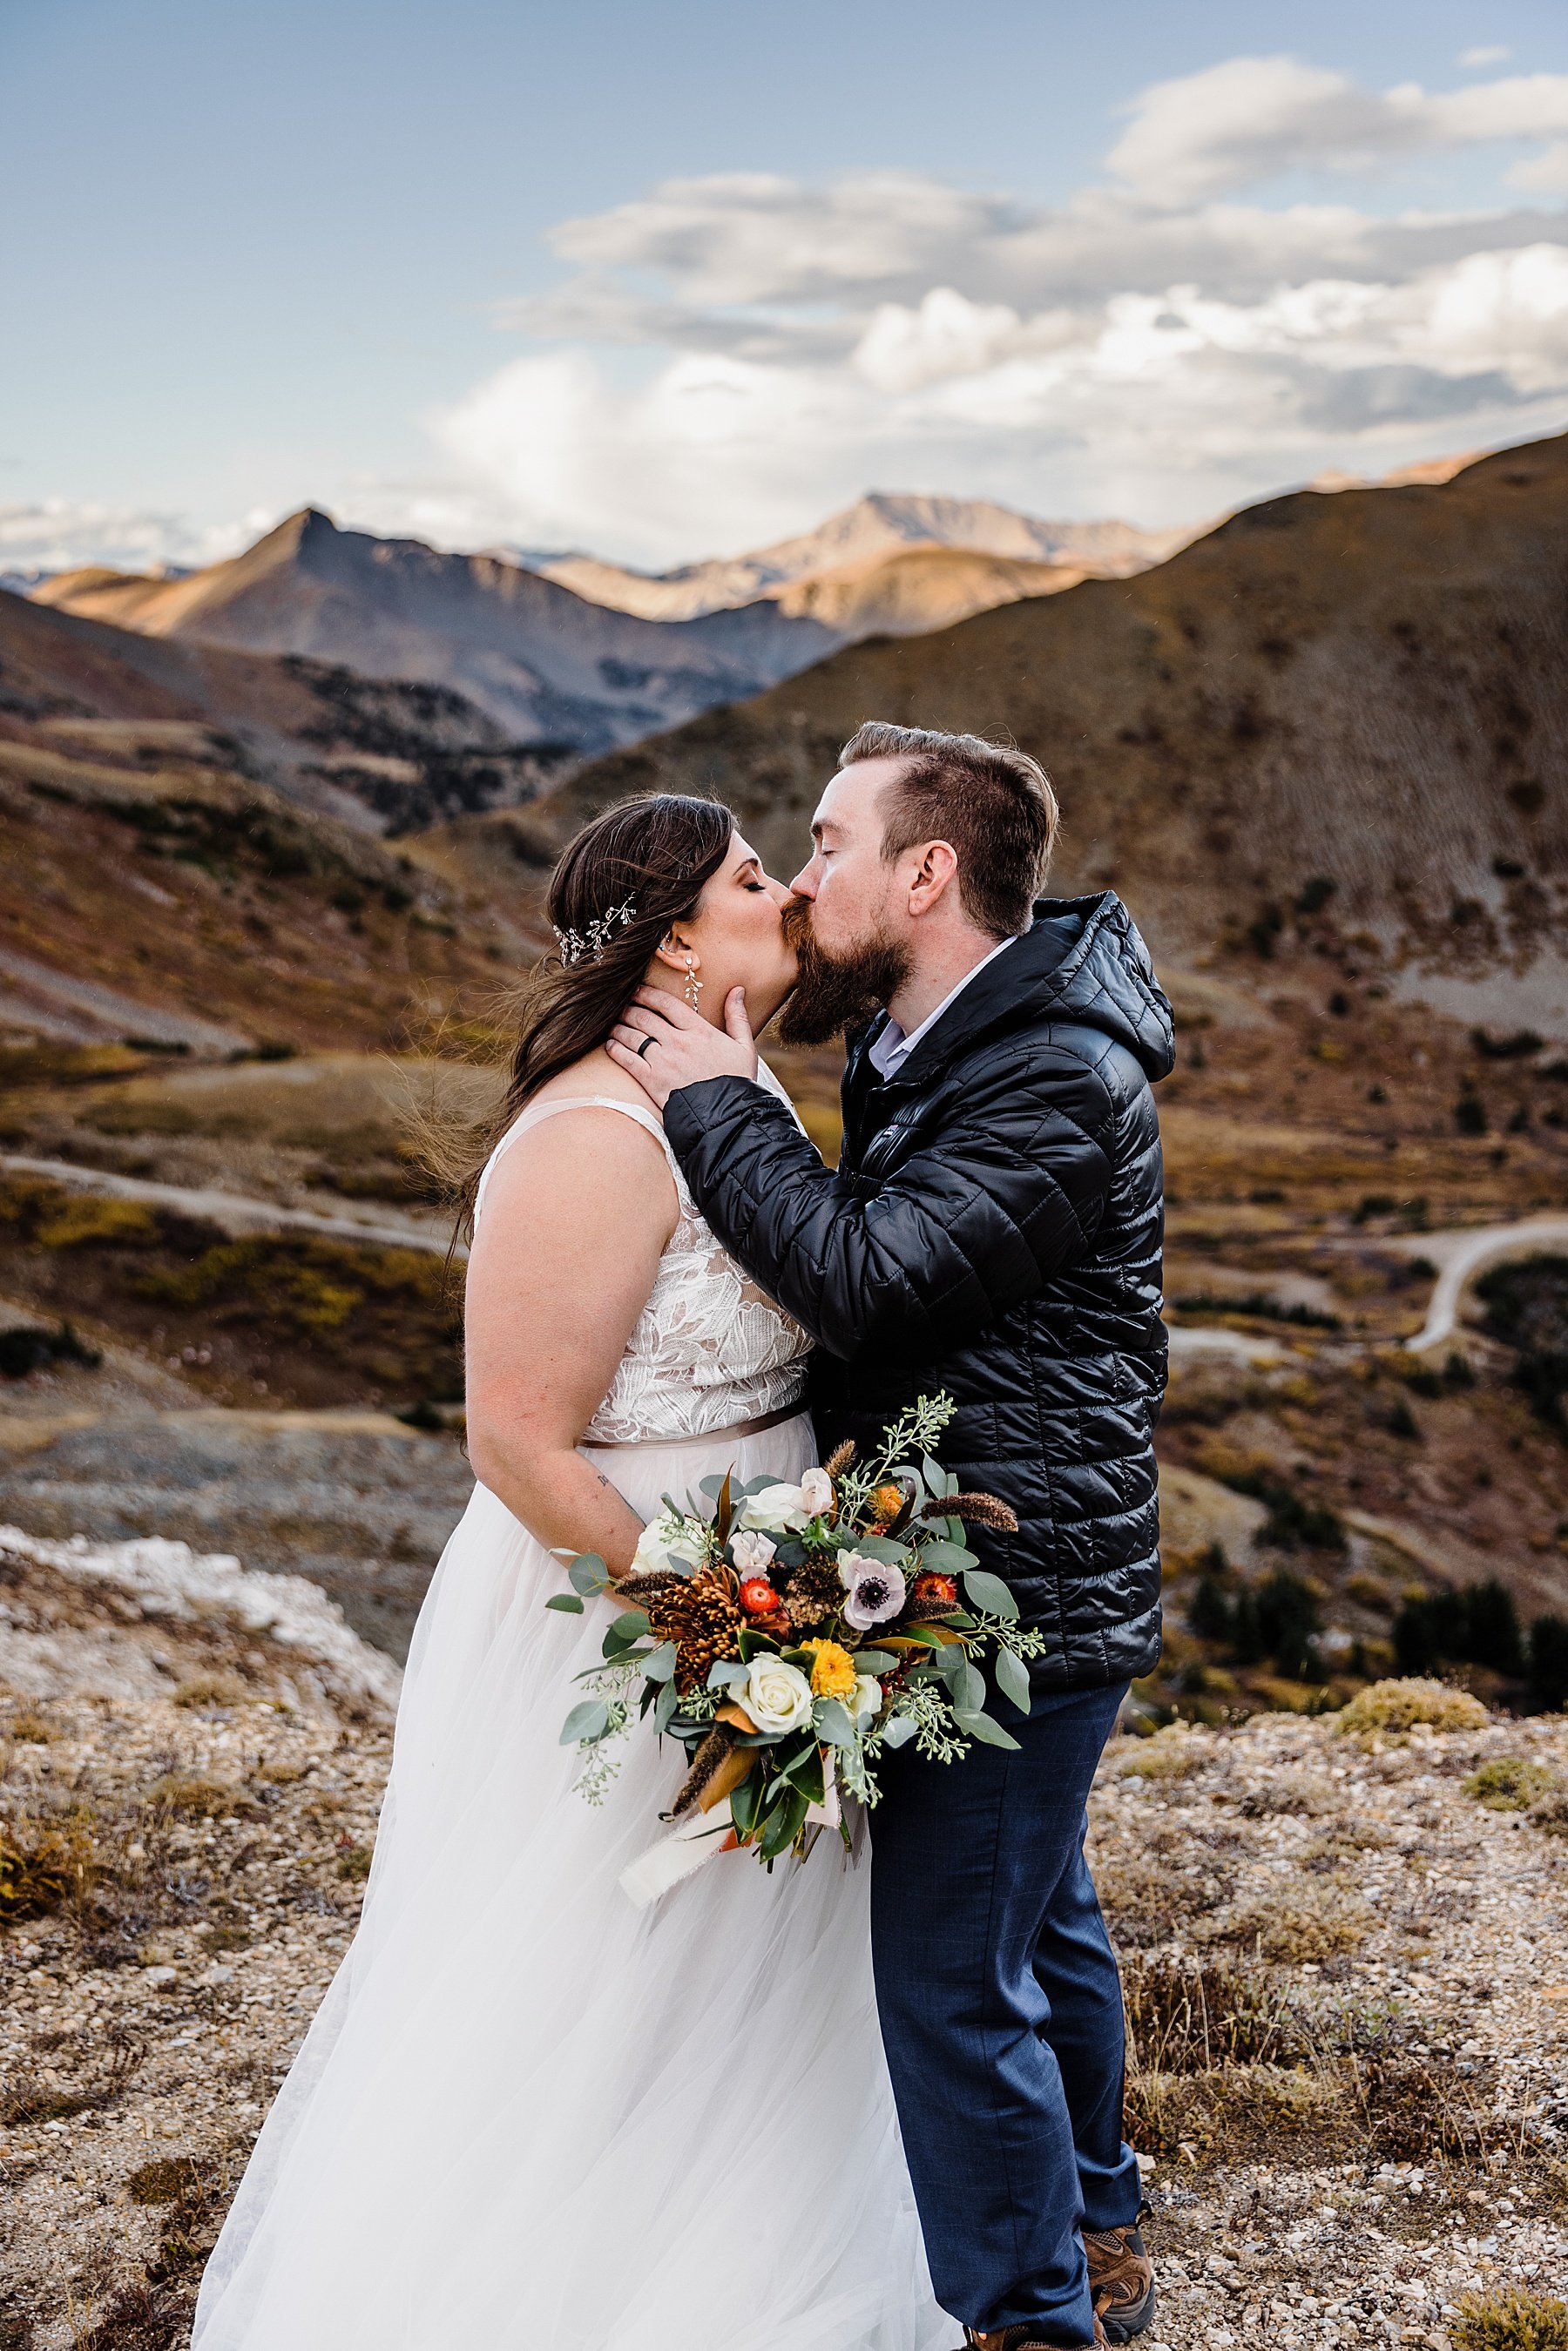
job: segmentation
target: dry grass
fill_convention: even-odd
[[[1192,1736],[1185,1723],[1174,1723],[1140,1741],[1120,1765],[1124,1775],[1152,1781],[1176,1781],[1185,1778],[1200,1765],[1204,1759],[1203,1748]]]
[[[1492,2296],[1466,2296],[1449,2329],[1456,2351],[1568,2351],[1568,2304],[1556,2297],[1517,2290]]]
[[[221,1672],[193,1676],[181,1681],[172,1695],[172,1703],[183,1708],[227,1707],[242,1702],[248,1695],[246,1685],[235,1675]]]
[[[1239,1903],[1207,1926],[1204,1938],[1245,1946],[1261,1959],[1273,1963],[1319,1963],[1359,1947],[1376,1922],[1367,1904],[1327,1882],[1297,1885],[1275,1896]]]
[[[217,1818],[234,1813],[245,1800],[242,1791],[227,1783],[195,1773],[172,1771],[162,1775],[147,1788],[142,1801],[152,1813],[185,1817]]]
[[[1520,1756],[1504,1756],[1490,1760],[1463,1781],[1465,1792],[1488,1809],[1501,1812],[1526,1812],[1541,1798],[1559,1784],[1555,1773],[1533,1760]]]
[[[1568,1838],[1568,1786],[1560,1784],[1532,1805],[1531,1814],[1531,1822],[1549,1834]]]
[[[1485,1729],[1489,1719],[1485,1706],[1468,1693],[1435,1681],[1415,1678],[1396,1678],[1378,1681],[1359,1693],[1339,1712],[1336,1728],[1346,1733],[1405,1733],[1420,1724],[1443,1732]]]
[[[37,1821],[19,1819],[0,1825],[0,1920],[16,1921],[40,1917],[81,1900],[93,1882],[99,1864],[91,1820],[79,1809],[58,1819]]]

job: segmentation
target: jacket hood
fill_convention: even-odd
[[[1173,1010],[1155,977],[1146,947],[1124,905],[1113,891],[1078,898],[1040,900],[1034,904],[1032,927],[977,975],[906,1061],[895,1082],[925,1076],[953,1054],[986,1036],[1042,1017],[1069,1019],[1107,1034],[1134,1054],[1151,1081],[1168,1076],[1176,1060]]]

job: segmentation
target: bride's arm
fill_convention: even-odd
[[[546,1547],[598,1552],[615,1575],[627,1570],[643,1524],[620,1494],[575,1449],[604,1397],[649,1293],[678,1212],[673,1183],[655,1138],[617,1112],[587,1109],[553,1116],[518,1138],[494,1169],[469,1262],[465,1314],[468,1454],[476,1476]]]

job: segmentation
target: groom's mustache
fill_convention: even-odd
[[[847,949],[831,955],[822,948],[814,930],[812,901],[795,896],[780,911],[785,937],[798,958],[799,973],[795,988],[778,1018],[781,1042],[807,1046],[821,1045],[868,1019],[894,995],[908,976],[909,954],[901,945],[876,929]]]

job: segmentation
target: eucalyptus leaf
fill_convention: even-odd
[[[963,1582],[967,1597],[975,1607],[991,1615],[1009,1621],[1016,1620],[1019,1613],[1018,1602],[1009,1588],[1000,1578],[980,1570],[973,1569],[965,1573]]]
[[[948,1475],[932,1457],[926,1455],[922,1458],[921,1471],[930,1494],[935,1499],[941,1499],[956,1489],[956,1479],[949,1480]]]
[[[579,1555],[570,1562],[568,1572],[570,1580],[575,1591],[586,1596],[593,1596],[603,1590],[611,1580],[606,1563],[598,1554],[587,1553]]]
[[[985,1677],[973,1665],[967,1665],[962,1678],[956,1678],[948,1684],[956,1714],[978,1714],[984,1709],[987,1694]]]
[[[654,1710],[655,1729],[661,1733],[666,1730],[678,1708],[679,1697],[673,1680],[669,1680],[659,1689]]]
[[[814,1717],[818,1735],[822,1740],[838,1747],[852,1747],[859,1743],[855,1728],[844,1706],[834,1698],[818,1701]]]
[[[594,1741],[602,1736],[609,1725],[609,1708],[602,1699],[591,1699],[580,1703],[571,1709],[565,1720],[559,1737],[559,1743],[564,1746]]]
[[[644,1677],[649,1682],[668,1683],[674,1676],[677,1661],[677,1649],[674,1642],[665,1641],[654,1648],[643,1663]]]
[[[735,1659],[716,1659],[710,1667],[706,1685],[709,1688],[738,1687],[745,1684],[748,1678],[747,1667]]]
[[[882,1736],[882,1743],[888,1750],[897,1750],[916,1736],[917,1726],[914,1719],[906,1714],[895,1714],[888,1720]]]
[[[614,1662],[620,1659],[651,1631],[650,1621],[644,1610],[632,1608],[622,1612],[612,1618],[603,1635],[602,1653],[607,1661]]]
[[[710,1500],[716,1500],[725,1482],[724,1475],[718,1473],[713,1473],[700,1480],[700,1490],[705,1497]]]
[[[849,1546],[862,1556],[881,1563],[904,1567],[909,1563],[911,1557],[909,1547],[883,1536],[864,1534],[852,1537]]]
[[[583,1599],[575,1593],[558,1593],[549,1597],[545,1604],[548,1609],[580,1615],[584,1613],[585,1604]]]
[[[873,1648],[856,1650],[852,1654],[857,1671],[875,1677],[890,1672],[898,1661],[892,1653]]]
[[[962,1687],[964,1677],[969,1669],[967,1653],[961,1643],[952,1643],[937,1648],[934,1660],[937,1673],[950,1687]]]
[[[964,1545],[937,1537],[921,1546],[922,1566],[935,1571],[949,1574],[959,1574],[978,1565],[977,1554]]]
[[[1031,1698],[1029,1670],[1023,1660],[1012,1650],[1001,1646],[998,1651],[993,1667],[995,1679],[1000,1690],[1026,1716],[1030,1710]]]
[[[960,1713],[955,1708],[955,1719],[966,1734],[973,1737],[982,1743],[1009,1750],[1019,1751],[1020,1743],[989,1717],[980,1712]]]

